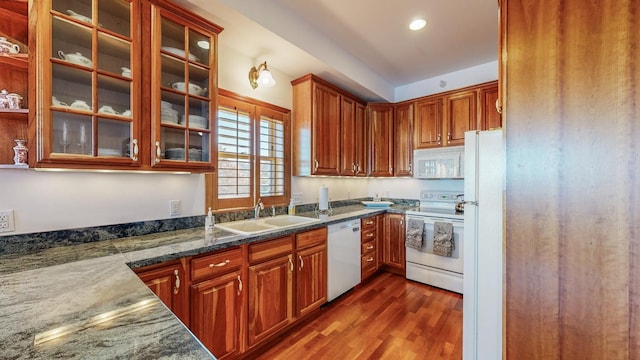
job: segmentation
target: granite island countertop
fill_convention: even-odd
[[[255,236],[242,236],[218,230],[206,235],[203,228],[195,228],[36,250],[25,253],[0,255],[0,313],[4,322],[0,332],[0,359],[48,359],[52,358],[131,359],[149,358],[184,359],[206,359],[215,358],[139,279],[132,269],[184,257],[191,256],[325,226],[339,222],[387,212],[404,212],[409,206],[394,206],[384,209],[371,209],[353,205],[333,209],[333,215],[317,223],[263,233]],[[298,215],[313,217],[313,212]]]

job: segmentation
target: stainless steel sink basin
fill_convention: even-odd
[[[290,215],[283,215],[281,216],[257,219],[250,219],[216,224],[216,227],[232,232],[245,235],[248,235],[277,230],[294,227],[300,225],[315,223],[321,220],[306,217]]]

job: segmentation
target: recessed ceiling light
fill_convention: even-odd
[[[416,31],[421,29],[425,27],[426,25],[426,20],[422,19],[417,19],[413,21],[412,21],[409,26],[410,29]]]

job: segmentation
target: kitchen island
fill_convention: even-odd
[[[191,256],[325,226],[338,222],[388,212],[404,212],[406,208],[401,206],[384,209],[365,209],[360,205],[334,209],[334,214],[321,222],[249,236],[243,236],[217,230],[212,234],[206,234],[202,227],[43,249],[37,247],[25,253],[4,253],[0,257],[0,307],[4,326],[0,330],[0,340],[3,344],[0,357],[10,359],[89,358],[154,358],[197,359],[214,357],[139,279],[131,269]]]

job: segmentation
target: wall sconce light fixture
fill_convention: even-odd
[[[267,67],[266,61],[261,64],[256,68],[255,66],[250,69],[249,74],[249,80],[251,85],[254,90],[259,86],[269,87],[273,87],[276,83],[276,82]]]

